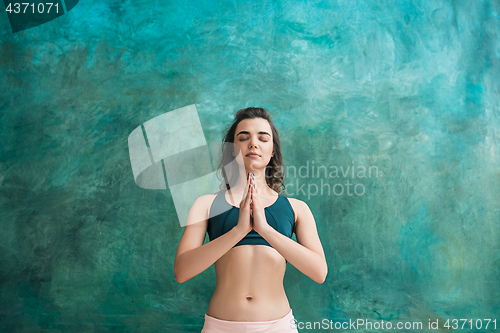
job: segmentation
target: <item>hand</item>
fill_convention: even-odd
[[[252,202],[251,207],[253,214],[253,229],[258,233],[265,231],[269,226],[269,225],[265,216],[265,212],[262,203],[261,199],[260,194],[252,178],[250,185],[250,191]]]
[[[244,192],[242,201],[240,202],[239,215],[238,223],[235,228],[238,228],[245,236],[252,230],[251,213],[251,205],[250,200],[251,202],[250,185],[251,177],[249,172],[247,179],[247,184],[246,189]]]

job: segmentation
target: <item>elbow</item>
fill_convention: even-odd
[[[326,275],[321,275],[323,276],[319,276],[314,279],[314,281],[318,283],[319,284],[323,284],[326,279]]]
[[[179,283],[183,283],[188,280],[190,279],[184,277],[177,274],[175,274],[176,281]]]
[[[186,281],[187,280],[183,278],[176,273],[175,272],[175,277],[177,282],[180,283],[182,283]]]
[[[305,274],[308,276],[315,282],[319,284],[323,284],[326,279],[328,272],[328,267],[325,259],[324,258],[320,261],[315,263],[311,266],[309,267],[310,271]]]
[[[318,274],[317,278],[314,281],[320,284],[324,283],[324,282],[326,279],[328,272],[328,268],[325,264],[324,270]]]
[[[175,278],[178,283],[182,283],[188,280],[181,274],[180,275],[179,268],[177,267],[178,266],[174,264],[174,272]]]

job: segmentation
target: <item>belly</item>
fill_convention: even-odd
[[[291,310],[283,287],[283,279],[286,268],[285,259],[274,249],[268,246],[260,245],[242,245],[231,249],[215,263],[215,267],[217,278],[217,284],[207,312],[209,316],[224,320],[249,321],[261,321],[278,319],[286,315]]]

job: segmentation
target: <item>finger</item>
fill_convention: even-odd
[[[257,188],[254,188],[252,191],[252,199],[255,204],[253,205],[256,206],[258,210],[259,209],[262,207],[261,198],[259,192],[258,193]]]
[[[254,207],[253,202],[253,186],[251,183],[250,190],[250,195],[249,195],[251,203],[250,204],[251,215],[253,218],[253,205]]]
[[[259,200],[258,196],[256,192],[256,189],[252,187],[251,191],[252,195],[252,202],[258,205],[259,205]]]
[[[243,201],[245,205],[248,203],[250,195],[250,189],[251,185],[249,182],[248,185],[245,190],[245,195],[244,193]]]
[[[252,176],[251,174],[250,179],[250,193],[255,187],[255,181],[253,177]]]
[[[247,183],[246,183],[247,185],[245,190],[244,191],[242,201],[246,201],[245,200],[248,195],[250,182],[251,182],[251,177],[249,172],[247,175]]]
[[[243,192],[242,196],[240,200],[240,208],[244,207],[246,204],[248,194],[249,190],[250,183],[250,179],[247,175],[247,185]]]
[[[252,184],[249,184],[249,185],[246,190],[248,191],[246,197],[244,199],[244,203],[245,207],[247,205],[249,206],[251,202],[251,190]]]

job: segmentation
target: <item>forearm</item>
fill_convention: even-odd
[[[184,282],[204,271],[220,258],[246,235],[236,227],[230,230],[230,231],[207,243],[197,248],[184,252],[176,258],[174,265],[174,271],[177,281],[180,283]]]
[[[283,256],[286,260],[300,271],[318,283],[323,283],[326,277],[328,269],[327,268],[327,264],[325,258],[319,254],[296,242],[280,233],[270,226],[263,231],[259,233],[267,242]]]

